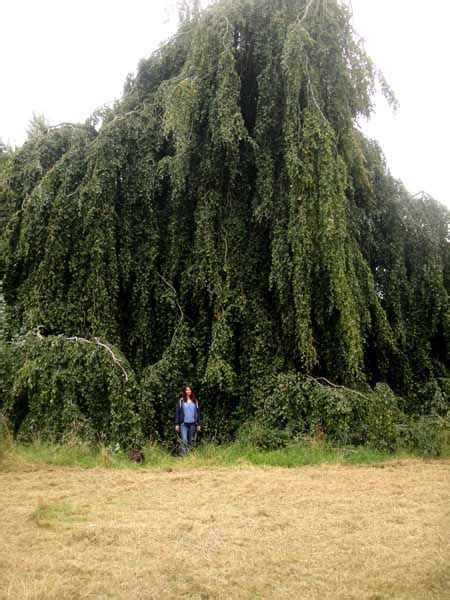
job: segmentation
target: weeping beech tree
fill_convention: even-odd
[[[449,211],[426,195],[414,199],[390,175],[378,146],[359,132],[358,119],[371,116],[373,92],[379,85],[390,103],[396,100],[352,28],[348,6],[336,0],[221,0],[200,11],[195,6],[172,39],[139,65],[136,76],[127,79],[122,100],[84,125],[64,125],[35,132],[11,160],[1,187],[2,200],[15,206],[6,234],[4,289],[10,333],[38,328],[45,334],[104,338],[121,349],[139,376],[144,400],[156,409],[156,427],[162,432],[170,419],[174,395],[182,381],[192,380],[201,391],[210,427],[234,427],[252,411],[259,383],[287,371],[326,378],[352,387],[387,381],[396,391],[406,395],[415,383],[449,376],[449,320],[450,246],[446,240]]]

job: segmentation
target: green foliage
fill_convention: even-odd
[[[450,420],[436,415],[428,415],[419,417],[410,417],[398,426],[398,445],[408,451],[414,452],[422,456],[430,456],[434,457],[442,455],[449,450],[450,440]]]
[[[14,211],[13,197],[11,191],[9,190],[5,174],[8,168],[9,163],[13,155],[12,149],[2,142],[0,137],[0,277],[3,270],[6,253],[7,243],[7,224],[11,218]]]
[[[162,358],[156,363],[147,367],[143,372],[141,383],[142,394],[141,399],[144,431],[147,438],[173,439],[175,423],[175,415],[176,405],[184,385],[188,384],[187,378],[192,371],[192,342],[189,329],[186,323],[180,323],[174,331],[171,341]]]
[[[0,176],[6,169],[8,165],[8,163],[13,153],[11,147],[3,142],[1,136],[0,139]]]
[[[27,136],[29,140],[35,138],[46,135],[49,129],[50,125],[44,114],[33,113],[33,116],[29,123],[27,130]]]
[[[57,441],[75,435],[85,439],[92,440],[99,436],[106,441],[124,448],[141,444],[142,437],[138,406],[138,387],[132,372],[118,351],[98,339],[90,341],[78,338],[50,337],[43,338],[38,334],[28,334],[13,341],[10,345],[15,368],[6,390],[3,410],[21,439],[30,439],[34,436],[44,434],[50,439]]]
[[[368,443],[384,449],[395,446],[396,401],[389,388],[375,386],[383,380],[404,399],[400,408],[407,413],[445,412],[448,393],[436,382],[449,378],[450,326],[450,244],[446,241],[449,211],[427,196],[414,198],[389,174],[380,147],[359,133],[357,118],[371,115],[373,90],[379,84],[389,103],[396,100],[351,27],[349,8],[337,0],[221,0],[200,12],[198,5],[184,4],[179,33],[138,66],[137,75],[127,79],[123,98],[114,108],[98,111],[86,124],[49,127],[39,116],[33,120],[28,141],[8,158],[0,172],[0,208],[6,225],[0,259],[6,305],[5,340],[40,327],[47,339],[25,359],[19,340],[0,350],[0,371],[10,391],[9,409],[27,412],[14,421],[30,432],[33,417],[43,424],[46,411],[56,416],[48,421],[58,435],[76,420],[89,435],[103,431],[121,444],[136,437],[140,419],[146,437],[171,439],[177,390],[189,379],[203,404],[206,436],[227,440],[256,412],[259,420],[262,400],[275,417],[269,427],[293,435],[310,434],[318,422],[336,443]],[[137,377],[124,387],[120,372],[110,381],[104,361],[88,385],[85,362],[104,351],[78,345],[62,339],[76,336],[105,339],[126,355]],[[315,385],[307,376],[321,377],[364,391],[359,393]],[[68,367],[54,358],[58,343],[63,344]],[[75,372],[80,376],[83,410],[75,392]],[[64,386],[68,400],[55,400]],[[20,377],[12,382],[15,364]]]
[[[450,415],[450,379],[440,378],[442,379],[433,380],[426,383],[414,386],[405,404],[405,410],[411,414],[420,415],[433,415],[445,417]]]
[[[313,435],[321,439],[328,439],[335,445],[367,445],[382,450],[393,450],[396,446],[396,431],[395,426],[399,421],[401,413],[398,407],[398,399],[386,384],[378,384],[375,389],[362,392],[345,388],[323,385],[311,378],[307,379],[294,373],[287,373],[266,380],[255,395],[256,407],[256,420],[263,425],[270,438],[275,437],[275,432],[279,432],[278,437],[281,441],[287,432],[289,438]]]
[[[10,425],[7,419],[0,413],[0,468],[6,463],[11,454],[13,450],[13,434],[11,430]]]
[[[44,501],[41,499],[38,503],[36,508],[31,515],[31,520],[39,527],[49,528],[72,523],[72,522],[80,519],[80,511],[74,508],[72,504],[66,501]]]
[[[448,406],[439,388],[429,384],[418,391],[425,397],[416,399],[425,413],[421,416],[405,414],[400,408],[401,404],[410,405],[396,396],[386,384],[377,384],[373,390],[366,389],[362,392],[345,388],[323,385],[311,378],[307,379],[293,373],[270,378],[263,383],[255,396],[257,403],[254,420],[247,423],[240,429],[240,436],[260,448],[276,448],[285,446],[294,439],[312,436],[319,441],[328,441],[337,446],[366,446],[382,451],[390,452],[402,449],[422,455],[440,456],[449,447],[450,429]]]
[[[291,432],[287,429],[275,428],[266,423],[256,420],[250,421],[243,424],[238,431],[237,440],[241,443],[258,449],[269,450],[286,447],[292,440]]]

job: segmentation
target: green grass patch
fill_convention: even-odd
[[[292,444],[284,448],[275,450],[263,450],[254,447],[236,443],[225,446],[218,446],[211,444],[204,444],[183,459],[183,462],[192,466],[226,466],[249,465],[290,468],[308,465],[327,464],[367,464],[402,458],[413,455],[399,452],[394,454],[378,451],[363,447],[336,448],[324,443],[318,443],[314,441],[305,442]]]
[[[94,446],[81,442],[73,442],[65,444],[55,444],[40,440],[25,444],[16,444],[8,449],[8,455],[13,463],[42,464],[83,468],[140,469],[157,469],[187,466],[199,468],[221,466],[236,467],[253,465],[257,466],[293,468],[307,465],[330,464],[356,465],[378,463],[392,460],[410,458],[420,458],[422,454],[409,451],[386,452],[365,447],[335,447],[325,442],[319,442],[313,439],[294,443],[276,450],[265,450],[240,442],[221,445],[206,442],[201,444],[184,457],[174,457],[161,445],[149,444],[143,449],[146,461],[142,464],[136,464],[129,459],[128,454],[121,451],[115,451],[103,445]],[[450,458],[448,449],[439,458]]]
[[[67,525],[79,519],[81,515],[70,503],[63,501],[46,502],[40,499],[36,508],[33,512],[31,516],[32,521],[40,527],[52,527],[60,525]]]
[[[99,449],[82,442],[65,444],[54,444],[39,439],[27,444],[17,444],[15,447],[15,453],[17,457],[21,462],[37,464],[45,464],[61,466],[76,466],[84,468],[91,468],[100,466],[101,460]]]

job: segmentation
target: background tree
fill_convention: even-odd
[[[415,386],[449,376],[449,245],[446,241],[449,212],[429,197],[414,198],[389,174],[379,147],[359,133],[357,118],[371,116],[373,91],[379,83],[389,102],[396,101],[351,27],[349,7],[335,0],[222,0],[203,10],[187,11],[176,35],[149,58],[140,63],[136,76],[128,79],[122,101],[105,115],[98,135],[89,123],[84,126],[39,127],[10,162],[2,195],[12,198],[16,211],[8,226],[8,244],[4,280],[11,330],[42,328],[47,334],[106,338],[124,352],[141,380],[147,403],[157,407],[159,432],[168,431],[170,410],[183,377],[197,383],[204,401],[207,427],[230,432],[258,408],[263,381],[290,373],[326,378],[343,385],[361,387],[385,380],[400,394],[413,394]]]

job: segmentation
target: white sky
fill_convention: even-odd
[[[51,124],[67,121],[76,122],[83,121],[99,106],[120,97],[127,73],[134,72],[140,59],[148,56],[173,30],[173,23],[168,20],[168,10],[176,0],[30,0],[3,0],[0,10],[0,37],[2,44],[0,63],[0,137],[15,146],[24,142],[29,120],[34,112],[44,114]],[[448,111],[450,91],[448,62],[450,58],[450,40],[447,30],[450,19],[450,0],[352,0],[355,29],[364,37],[367,51],[384,73],[400,102],[400,110],[394,116],[383,100],[378,100],[376,115],[363,127],[367,134],[379,141],[385,153],[392,174],[401,179],[413,194],[424,189],[450,208],[450,184],[446,173],[450,140],[450,121]]]

